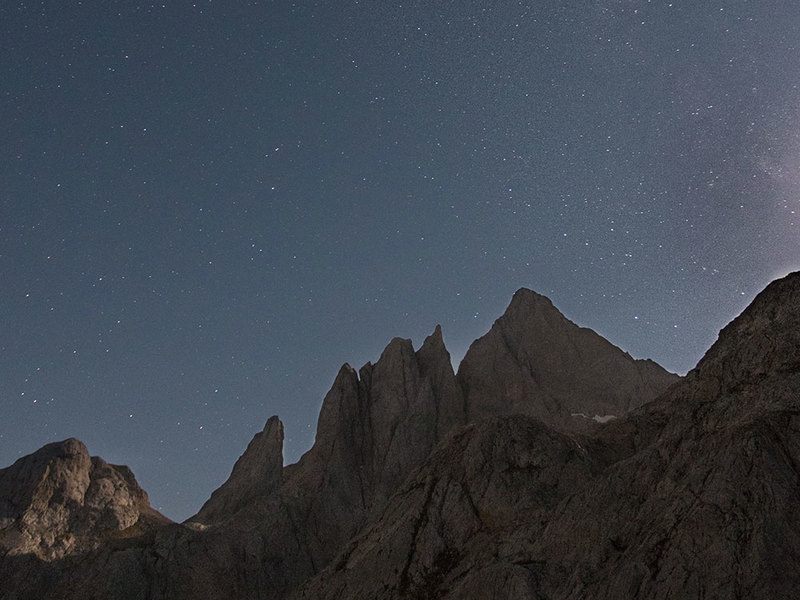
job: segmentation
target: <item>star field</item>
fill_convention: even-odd
[[[456,364],[472,340],[485,333],[520,286],[548,295],[571,320],[596,330],[627,351],[682,373],[692,368],[725,325],[772,279],[800,267],[800,13],[792,2],[731,0],[698,3],[636,0],[570,3],[547,1],[533,3],[247,2],[145,3],[5,2],[0,13],[0,467],[49,442],[75,436],[108,461],[130,465],[156,507],[175,520],[187,518],[225,480],[236,458],[270,415],[279,414],[286,425],[286,460],[293,463],[312,443],[319,406],[340,365],[375,361],[392,336],[411,337],[417,347],[438,323]]]

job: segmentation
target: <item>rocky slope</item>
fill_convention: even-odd
[[[516,415],[493,418],[467,426],[436,450],[420,469],[415,472],[392,499],[382,516],[342,552],[330,567],[305,586],[298,598],[437,598],[457,585],[466,589],[464,597],[479,598],[503,597],[518,599],[529,578],[525,569],[512,564],[504,565],[488,578],[486,566],[497,562],[500,543],[518,528],[535,522],[542,528],[548,514],[562,498],[578,491],[601,467],[574,438],[556,432],[529,416]],[[474,579],[479,585],[463,585],[464,578]],[[501,589],[493,590],[501,580]]]
[[[147,495],[139,486],[130,470],[124,466],[110,465],[98,457],[90,457],[86,448],[79,440],[69,439],[64,441],[47,445],[31,455],[21,458],[11,466],[0,471],[0,552],[13,555],[32,554],[42,559],[53,560],[74,552],[94,548],[109,535],[131,534],[170,522],[150,507]]]
[[[284,436],[283,425],[275,415],[268,420],[262,432],[256,435],[248,446],[245,452],[237,461],[228,480],[214,492],[195,517],[196,521],[203,523],[213,523],[229,518],[240,510],[261,498],[266,497],[278,490],[282,482],[283,472],[283,446]]]
[[[606,431],[592,417],[618,416],[658,395],[679,379],[649,361],[636,361],[592,332],[570,323],[543,297],[522,289],[489,333],[471,347],[456,377],[438,327],[415,352],[409,340],[393,339],[377,362],[356,370],[344,364],[322,404],[314,447],[295,465],[282,467],[283,427],[277,418],[270,419],[236,464],[228,480],[186,525],[159,524],[143,498],[129,491],[137,517],[118,517],[119,526],[101,526],[109,517],[56,518],[58,526],[45,525],[33,543],[19,544],[7,533],[21,518],[19,495],[33,486],[19,469],[2,475],[3,514],[15,515],[0,528],[6,554],[0,561],[0,596],[11,598],[282,598],[335,562],[307,588],[325,596],[329,581],[353,598],[345,575],[357,556],[369,559],[356,542],[344,563],[340,553],[353,539],[363,540],[386,525],[387,514],[399,518],[395,551],[413,557],[399,568],[395,594],[426,593],[441,589],[453,569],[492,563],[484,556],[518,528],[521,515],[535,515],[540,524],[566,499],[599,477],[620,452],[632,452],[627,422],[620,421],[607,441],[590,443],[574,436],[576,431]],[[90,542],[63,547],[56,541],[89,523]],[[84,502],[69,500],[69,514],[79,514],[91,494],[83,493]],[[486,542],[479,557],[468,558],[475,539]],[[114,532],[131,530],[131,523],[142,524],[138,535],[124,536]],[[430,510],[452,510],[437,522]],[[395,560],[375,561],[368,573]],[[436,546],[436,532],[452,537]]]
[[[478,423],[438,450],[399,490],[381,517],[352,542],[331,565],[296,594],[303,598],[556,598],[560,599],[667,598],[794,598],[800,588],[800,300],[800,273],[771,284],[740,317],[725,328],[698,367],[659,399],[624,418],[582,435],[560,435],[520,417]]]
[[[528,414],[555,428],[569,431],[585,429],[588,421],[603,422],[620,416],[650,401],[678,378],[650,360],[636,360],[591,330],[579,327],[564,317],[547,298],[526,289],[520,289],[514,296],[509,307],[487,334],[472,344],[459,368],[458,380],[465,394],[468,421],[473,422],[487,416],[506,414]]]

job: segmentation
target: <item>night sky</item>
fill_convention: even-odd
[[[694,366],[722,328],[771,280],[800,267],[800,7],[795,0],[452,2],[135,2],[58,0],[9,2],[0,7],[0,467],[49,442],[77,436],[106,461],[130,465],[156,507],[175,520],[189,517],[227,477],[234,462],[271,414],[279,414],[286,426],[285,460],[294,463],[313,441],[319,406],[340,365],[374,362],[393,336],[412,338],[416,348],[439,323],[456,365],[470,342],[487,331],[520,286],[546,294],[569,319],[594,329],[628,352],[683,374]]]

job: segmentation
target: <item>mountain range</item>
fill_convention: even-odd
[[[249,444],[226,481],[190,520],[174,524],[152,508],[130,470],[90,456],[85,446],[75,438],[50,444],[0,471],[0,597],[7,599],[313,599],[378,598],[441,599],[794,598],[800,581],[800,272],[771,283],[721,334],[694,370],[680,378],[648,360],[636,360],[592,331],[571,323],[543,296],[522,288],[488,333],[473,343],[455,374],[438,326],[417,351],[408,340],[392,339],[377,362],[356,369],[343,364],[321,406],[314,446],[295,464],[283,466],[283,424],[273,416]]]

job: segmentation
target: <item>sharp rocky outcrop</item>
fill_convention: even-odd
[[[74,438],[45,446],[33,454],[21,458],[8,468],[0,470],[0,554],[13,555],[31,554],[43,560],[56,560],[68,554],[95,548],[111,538],[123,535],[136,535],[170,521],[150,507],[147,495],[138,484],[128,467],[108,464],[98,457],[91,457],[83,443]]]
[[[275,492],[281,486],[283,471],[283,450],[284,434],[283,425],[277,416],[273,416],[267,422],[262,432],[258,433],[249,444],[245,452],[237,461],[228,480],[219,488],[213,492],[211,497],[203,506],[193,520],[202,523],[213,523],[231,518],[241,509]]]

